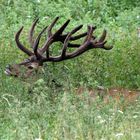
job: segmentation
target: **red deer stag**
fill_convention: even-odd
[[[73,36],[73,34],[74,34],[81,29],[83,25],[78,26],[71,31],[67,33],[63,34],[63,32],[71,20],[67,20],[55,33],[52,33],[52,29],[56,23],[59,18],[60,17],[56,17],[49,27],[48,25],[44,28],[42,30],[34,41],[33,36],[33,35],[35,27],[39,19],[35,20],[32,25],[29,34],[29,38],[30,46],[31,46],[33,50],[32,51],[27,48],[24,47],[24,46],[19,40],[20,35],[23,29],[23,27],[21,27],[15,36],[15,40],[18,48],[29,56],[28,59],[26,59],[22,62],[18,64],[10,65],[7,66],[5,72],[8,75],[14,76],[18,77],[20,75],[21,71],[21,66],[23,66],[27,69],[26,74],[27,78],[33,71],[34,70],[38,70],[39,67],[43,65],[44,62],[57,62],[73,58],[82,54],[88,50],[97,48],[101,48],[107,50],[113,49],[112,48],[112,46],[108,47],[105,46],[105,45],[107,41],[105,41],[106,35],[106,30],[104,30],[100,38],[98,39],[94,36],[93,35],[93,31],[97,28],[94,26],[88,26],[87,28],[87,32],[82,33],[78,35]],[[54,42],[61,42],[63,45],[61,54],[58,56],[51,56],[49,51],[50,47]],[[40,39],[42,35],[47,29],[47,38],[42,48],[37,47],[39,46]],[[79,39],[83,38],[84,36],[85,38],[82,44],[75,44],[71,42]],[[68,48],[75,48],[77,49],[72,52],[66,52]]]

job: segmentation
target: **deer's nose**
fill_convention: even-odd
[[[11,65],[7,65],[5,70],[4,73],[9,76],[11,75]]]

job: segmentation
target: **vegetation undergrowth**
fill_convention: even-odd
[[[100,86],[107,88],[116,87],[139,90],[140,88],[140,40],[137,31],[140,26],[140,4],[139,0],[118,0],[114,1],[100,0],[102,1],[94,0],[72,0],[68,1],[64,0],[34,0],[36,1],[26,0],[22,1],[18,0],[1,0],[0,5],[0,82],[0,139],[5,140],[35,140],[58,139],[66,139],[71,140],[76,139],[83,140],[87,139],[96,140],[122,139],[123,140],[138,140],[140,136],[140,99],[137,99],[134,103],[126,105],[123,111],[121,107],[124,103],[124,99],[118,104],[116,104],[114,99],[110,97],[110,102],[106,105],[98,95],[96,100],[89,103],[89,100],[93,100],[85,90],[81,96],[77,95],[75,89],[78,87],[83,86],[87,88],[96,88]],[[60,16],[60,19],[56,25],[54,31],[58,28],[69,18],[71,21],[68,27],[67,31],[69,31],[79,24],[83,24],[84,26],[81,32],[87,29],[87,24],[95,25],[98,27],[94,34],[97,36],[101,34],[104,28],[108,30],[107,44],[115,46],[112,50],[108,51],[100,49],[93,49],[78,57],[73,59],[58,63],[46,63],[44,66],[44,71],[37,75],[36,78],[32,77],[27,80],[13,77],[9,77],[4,74],[5,66],[10,63],[17,63],[28,57],[17,48],[14,39],[14,35],[23,24],[24,26],[24,30],[20,38],[23,44],[27,47],[29,46],[27,38],[29,29],[33,21],[39,16],[40,20],[35,32],[35,36],[47,23],[49,25],[56,16]],[[55,43],[53,47],[52,51],[57,54],[59,49],[61,49],[60,44]],[[40,43],[40,48],[45,38],[46,36],[43,36]]]

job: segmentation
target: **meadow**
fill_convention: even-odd
[[[140,39],[138,36],[138,29],[140,26],[140,0],[118,0],[114,1],[110,0],[72,0],[68,1],[64,0],[6,0],[0,0],[0,139],[3,140],[87,140],[140,140],[140,98],[138,98],[134,101],[125,105],[125,98],[122,97],[118,103],[111,96],[108,103],[104,103],[102,98],[98,94],[96,100],[92,101],[92,97],[88,93],[88,89],[95,89],[100,86],[106,89],[113,88],[122,88],[132,90],[140,91]],[[27,47],[30,47],[27,39],[29,29],[33,21],[39,17],[39,23],[36,29],[35,36],[44,27],[50,24],[51,22],[56,16],[60,16],[60,19],[55,26],[54,31],[60,27],[67,19],[72,19],[67,29],[68,32],[78,25],[83,24],[84,26],[81,32],[86,31],[89,24],[98,26],[95,32],[95,36],[100,36],[104,28],[107,30],[107,45],[113,45],[113,49],[108,51],[101,49],[93,49],[75,58],[57,63],[45,63],[44,70],[34,77],[30,77],[27,79],[11,77],[5,75],[4,71],[7,64],[18,63],[28,57],[16,47],[14,36],[21,26],[24,26],[24,30],[20,38],[21,42]],[[61,49],[61,45],[58,43],[54,43],[52,52],[57,53]],[[84,87],[85,89],[81,96],[77,95],[76,90],[79,87]],[[40,46],[42,45],[45,37],[41,39]]]

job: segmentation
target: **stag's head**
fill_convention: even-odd
[[[59,18],[60,17],[56,17],[49,27],[48,25],[44,28],[42,30],[34,40],[33,38],[34,30],[36,25],[38,21],[38,18],[32,25],[29,34],[29,42],[32,49],[32,51],[25,47],[19,40],[20,35],[23,29],[23,27],[21,27],[15,36],[15,40],[18,48],[29,56],[29,57],[22,62],[18,64],[10,65],[7,66],[5,72],[8,75],[18,77],[22,72],[24,68],[25,70],[23,74],[27,76],[26,77],[30,76],[33,71],[37,71],[40,67],[42,67],[44,62],[57,62],[73,58],[82,54],[88,50],[97,48],[101,48],[107,50],[108,50],[112,49],[112,45],[111,47],[106,47],[105,45],[107,41],[105,41],[106,35],[106,30],[104,30],[100,38],[98,39],[94,36],[93,35],[93,31],[97,28],[94,26],[88,26],[87,28],[87,32],[82,33],[78,35],[73,36],[73,34],[74,34],[81,29],[83,25],[78,26],[71,31],[67,33],[64,34],[63,32],[71,20],[67,20],[55,33],[52,33],[52,29]],[[55,42],[61,42],[63,45],[61,54],[57,56],[51,56],[50,53],[49,48],[50,50],[50,45]],[[42,35],[46,30],[47,32],[47,38],[43,46],[40,49],[38,46]],[[86,37],[85,38],[82,44],[78,44],[72,43],[74,41],[79,39],[84,37]],[[76,49],[72,52],[66,52],[68,48],[74,48]]]

